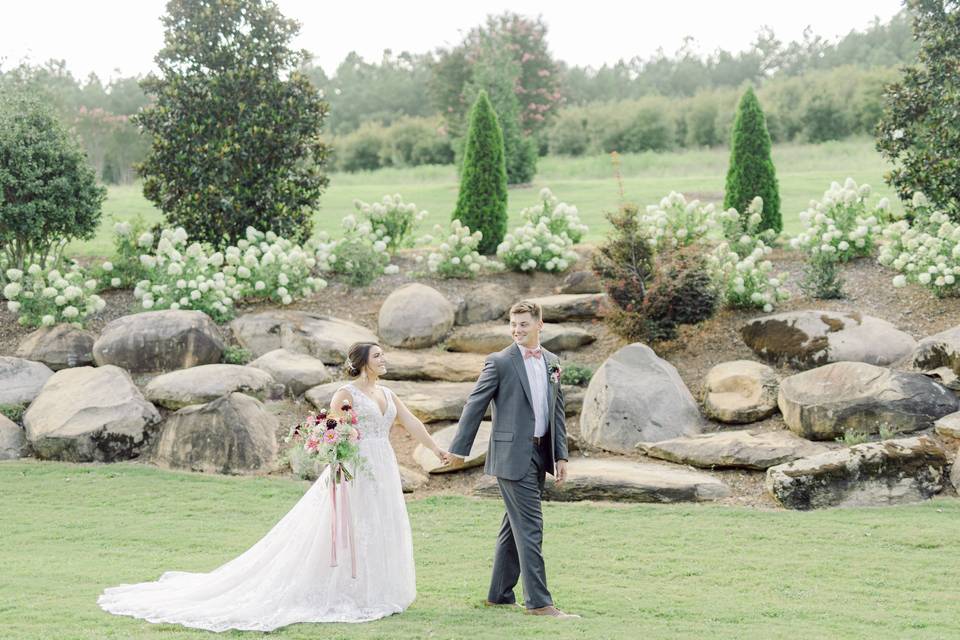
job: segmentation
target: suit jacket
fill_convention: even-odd
[[[488,405],[492,402],[492,429],[485,465],[486,474],[511,480],[519,480],[527,473],[533,453],[533,441],[535,422],[532,395],[522,355],[516,344],[487,357],[482,371],[462,411],[457,430],[449,452],[465,458],[469,453]],[[553,474],[555,461],[568,458],[565,424],[564,400],[560,382],[554,383],[550,378],[551,365],[559,365],[559,359],[549,351],[542,349],[548,377],[548,430],[545,437],[549,437],[548,458],[545,462],[547,472]]]

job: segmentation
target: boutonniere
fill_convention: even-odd
[[[549,364],[548,371],[552,383],[556,384],[560,382],[560,377],[562,372],[562,368],[560,367],[558,362],[555,361]]]

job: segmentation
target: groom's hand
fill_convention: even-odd
[[[559,486],[566,480],[567,476],[567,460],[558,460],[556,463],[556,477],[555,484]]]

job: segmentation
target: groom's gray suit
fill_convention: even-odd
[[[494,555],[493,572],[488,600],[494,603],[515,603],[514,587],[522,574],[526,608],[535,609],[553,604],[547,585],[542,551],[543,525],[541,503],[545,473],[554,474],[554,461],[567,459],[564,402],[561,386],[550,379],[551,365],[558,365],[558,357],[542,348],[547,380],[547,430],[539,445],[534,444],[535,416],[533,406],[535,401],[520,346],[514,344],[489,356],[460,417],[457,433],[450,448],[451,453],[461,457],[468,456],[489,403],[493,402],[492,429],[484,472],[496,477],[506,508]]]

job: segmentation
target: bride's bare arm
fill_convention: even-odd
[[[449,454],[438,446],[423,424],[405,405],[396,394],[393,394],[395,404],[397,408],[397,420],[407,431],[410,435],[422,445],[430,450],[435,456],[446,464],[449,460]]]
[[[346,400],[353,406],[353,399],[349,391],[342,388],[337,390],[331,399],[330,404],[331,410],[338,411],[342,405],[343,401]]]

